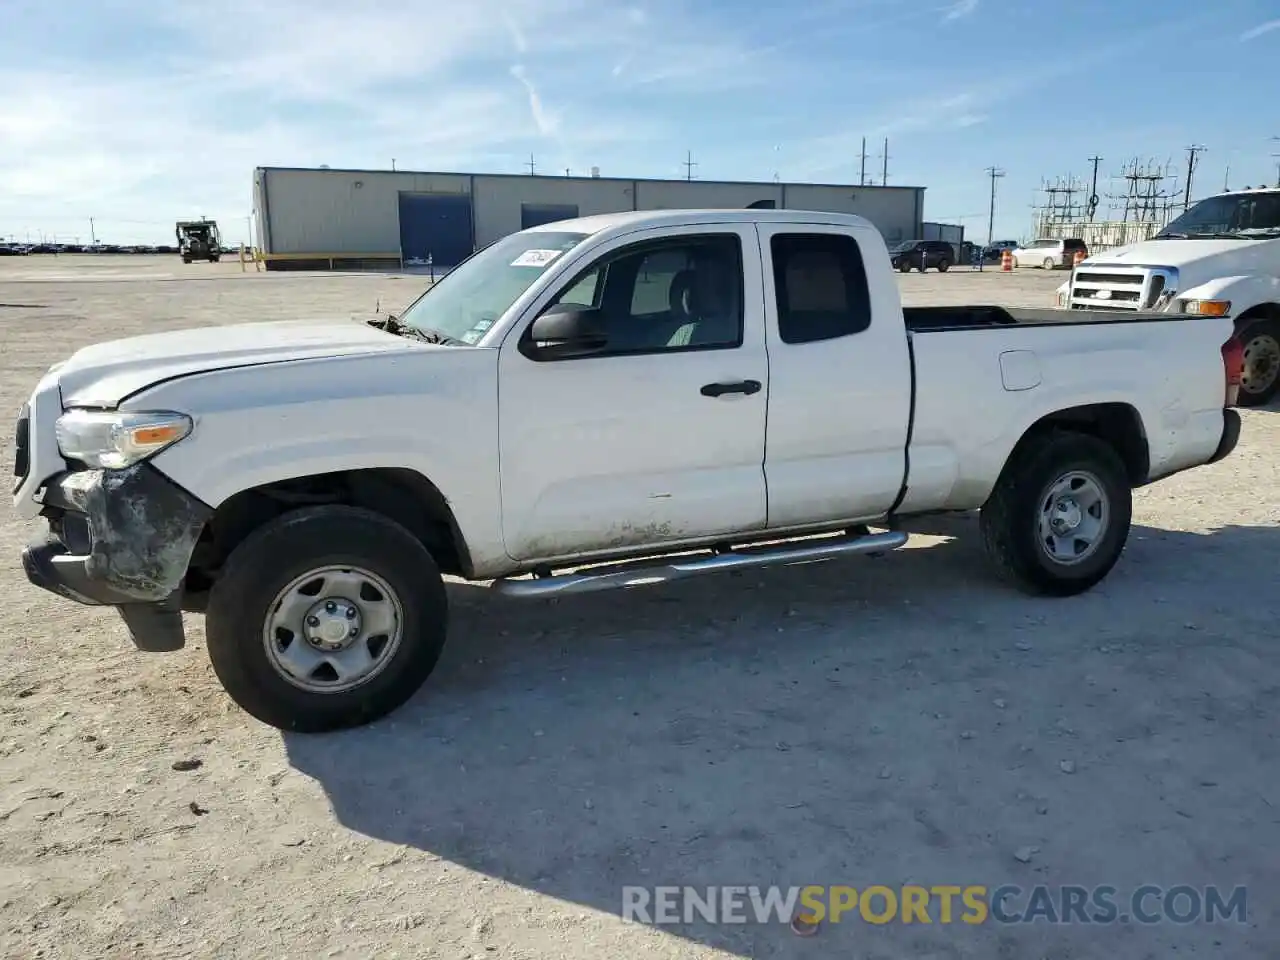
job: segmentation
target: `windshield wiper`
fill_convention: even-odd
[[[449,336],[439,331],[428,329],[422,329],[403,323],[395,315],[389,314],[383,319],[376,318],[367,321],[369,325],[395,335],[404,337],[428,344],[449,345],[466,345],[464,341]]]
[[[1157,235],[1154,239],[1247,239],[1239,233],[1220,232],[1165,232]]]

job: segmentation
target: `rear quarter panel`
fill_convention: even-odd
[[[1148,441],[1152,480],[1206,461],[1214,452],[1222,434],[1225,387],[1220,348],[1232,333],[1231,321],[1216,317],[1173,321],[1076,323],[1059,326],[1033,325],[919,333],[913,337],[917,386],[915,418],[910,453],[909,492],[900,507],[901,514],[937,509],[974,509],[986,500],[1016,444],[1035,422],[1058,411],[1087,404],[1123,403],[1137,410]]]

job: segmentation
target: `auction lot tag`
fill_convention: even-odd
[[[544,267],[561,254],[560,250],[538,249],[532,249],[521,253],[510,265],[514,267],[523,267],[527,266]]]

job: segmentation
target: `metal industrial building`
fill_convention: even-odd
[[[579,216],[622,211],[688,208],[784,208],[853,213],[865,217],[879,229],[888,243],[922,238],[923,187],[755,182],[412,172],[404,171],[264,167],[254,170],[256,241],[269,269],[306,268],[392,261],[449,266],[501,237],[532,225]]]

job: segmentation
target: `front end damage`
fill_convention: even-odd
[[[58,474],[47,481],[41,513],[48,529],[23,551],[22,562],[28,579],[37,586],[84,604],[117,606],[138,649],[150,651],[172,651],[186,644],[181,614],[182,585],[192,552],[212,509],[145,462],[121,470],[87,470]]]

